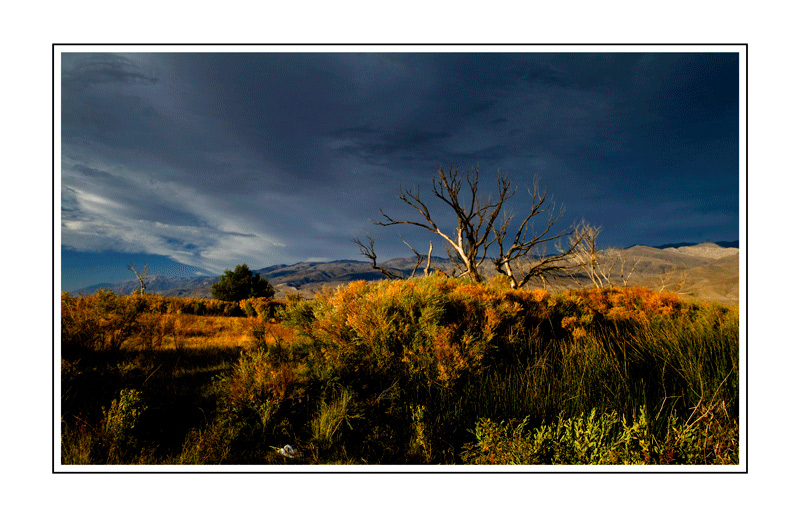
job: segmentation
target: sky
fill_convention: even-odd
[[[739,240],[740,168],[739,56],[734,46],[730,52],[644,52],[554,52],[533,45],[528,52],[503,52],[503,46],[473,53],[445,46],[418,52],[362,52],[347,46],[323,52],[287,52],[276,46],[260,52],[198,52],[177,45],[164,52],[109,53],[64,51],[60,55],[60,98],[55,99],[60,118],[60,238],[62,291],[135,278],[125,265],[149,265],[149,273],[176,276],[217,275],[244,262],[254,270],[276,264],[363,258],[351,238],[373,236],[380,260],[410,255],[401,238],[426,252],[431,235],[409,226],[377,227],[381,209],[399,219],[412,219],[416,213],[396,198],[401,188],[417,188],[442,226],[452,229],[452,216],[432,199],[431,179],[439,168],[479,169],[481,192],[493,194],[497,173],[508,174],[518,189],[507,208],[521,218],[530,204],[528,189],[537,181],[557,209],[563,208],[562,227],[583,219],[602,228],[599,240],[603,247]],[[445,256],[444,248],[435,240],[434,254]]]

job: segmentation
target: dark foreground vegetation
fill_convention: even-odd
[[[61,463],[69,464],[739,464],[739,325],[737,308],[687,302],[670,293],[658,293],[641,288],[609,288],[549,294],[545,291],[512,289],[498,281],[481,284],[435,275],[421,279],[355,283],[312,299],[284,304],[260,297],[236,302],[173,299],[150,295],[117,297],[107,292],[81,297],[62,295],[61,364]]]

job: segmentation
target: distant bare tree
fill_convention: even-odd
[[[620,249],[615,248],[603,249],[598,248],[597,238],[601,230],[600,226],[593,226],[582,220],[578,227],[576,234],[581,234],[583,238],[576,249],[575,259],[580,266],[591,280],[595,288],[612,287],[616,285],[627,286],[631,276],[635,271],[642,258],[638,258],[626,268],[627,259]],[[615,281],[617,270],[619,274],[619,285]]]
[[[576,249],[576,259],[582,268],[589,277],[595,288],[603,287],[604,283],[608,283],[608,276],[600,267],[600,258],[596,240],[601,228],[598,226],[591,226],[583,220],[579,225],[584,237]]]
[[[629,269],[626,270],[626,264],[627,260],[620,249],[615,248],[611,251],[616,255],[616,260],[619,264],[620,277],[620,281],[623,287],[627,287],[631,276],[633,275],[642,259],[641,257],[637,257],[633,262]]]
[[[504,211],[501,223],[500,214],[505,204],[516,193],[507,175],[497,175],[497,196],[480,197],[478,191],[479,169],[462,174],[458,168],[451,168],[446,172],[440,168],[432,180],[432,192],[437,199],[445,203],[456,216],[455,232],[452,236],[447,234],[433,218],[426,202],[422,200],[418,187],[414,190],[402,189],[399,199],[413,208],[422,216],[422,220],[398,220],[381,210],[384,220],[375,223],[382,226],[401,225],[412,225],[423,228],[437,235],[444,240],[448,255],[455,266],[455,276],[467,276],[478,282],[485,280],[481,268],[490,247],[496,244],[499,249],[498,257],[492,260],[497,271],[509,277],[513,288],[523,287],[531,278],[546,276],[576,266],[567,259],[573,256],[581,240],[580,236],[575,236],[576,229],[571,227],[556,233],[553,229],[563,214],[563,210],[556,215],[551,204],[547,205],[545,194],[539,190],[537,181],[530,192],[532,202],[530,211],[513,233],[508,232],[514,216]],[[546,216],[547,220],[542,231],[534,231],[533,220],[538,216]],[[564,249],[559,246],[560,239],[568,235],[574,237]],[[553,243],[556,253],[547,255],[545,248],[548,243]]]
[[[144,264],[141,272],[137,272],[133,264],[127,264],[127,268],[133,272],[139,281],[140,285],[139,294],[143,295],[146,288],[148,282],[145,281],[147,274],[148,269],[148,265]]]
[[[659,275],[659,287],[658,292],[669,291],[679,294],[687,294],[682,292],[682,290],[687,280],[687,271],[678,271],[675,266],[671,266],[663,270]]]

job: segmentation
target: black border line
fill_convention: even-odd
[[[745,418],[745,426],[747,430],[745,438],[745,447],[746,453],[744,474],[749,472],[749,386],[748,349],[749,345],[748,300],[748,295],[749,291],[748,284],[749,280],[748,257],[749,242],[744,254],[745,270],[745,350]],[[749,131],[749,47],[745,44],[744,52],[745,70],[745,140],[744,144],[745,162],[745,183],[744,187],[745,199],[745,234],[749,239],[749,212],[748,208],[749,204],[748,192],[749,176]],[[742,145],[740,141],[740,150]]]
[[[52,230],[51,238],[52,248],[52,253],[51,258],[53,266],[51,281],[52,281],[52,292],[55,297],[55,284],[56,280],[55,261],[55,237],[56,225],[55,202],[55,182],[56,178],[55,173],[55,163],[56,158],[55,153],[55,99],[55,65],[56,45],[54,44],[51,51],[51,101],[52,105],[51,112],[52,187],[51,198]],[[52,384],[51,427],[52,469],[55,474],[56,457],[55,414],[55,386],[56,364],[55,335],[55,321],[56,311],[54,298],[52,307],[51,326],[52,348],[51,382]]]
[[[601,46],[605,47],[618,46],[631,46],[642,47],[657,46],[661,47],[676,46],[742,46],[747,47],[748,43],[628,43],[484,43],[410,43],[406,42],[400,43],[315,43],[180,43],[61,43],[55,42],[52,46],[90,46],[94,47],[105,46],[145,46],[150,47],[161,46],[165,47],[180,46],[194,46],[223,47],[227,46],[252,47],[288,47],[319,46],[338,47],[343,46],[347,47],[390,46],[444,47],[461,46],[486,47],[554,47]]]
[[[55,175],[56,167],[55,144],[55,63],[56,47],[62,46],[79,47],[120,46],[173,47],[202,46],[213,47],[368,47],[457,47],[461,46],[482,47],[670,47],[686,46],[745,47],[732,52],[744,57],[745,75],[745,142],[739,142],[740,153],[744,144],[745,165],[745,234],[749,236],[748,198],[749,168],[749,43],[408,43],[401,43],[53,43],[51,54],[52,82],[51,86],[52,120],[51,136],[52,168],[52,180],[51,211],[53,219],[52,236],[52,290],[55,295],[55,233],[56,229],[55,206]],[[52,390],[52,426],[51,430],[52,464],[52,474],[175,474],[179,475],[196,474],[277,474],[281,475],[336,474],[354,475],[361,474],[443,474],[448,475],[479,474],[509,474],[513,475],[536,474],[576,475],[585,474],[628,474],[749,474],[749,431],[745,435],[745,448],[744,471],[707,471],[697,470],[685,471],[673,470],[668,466],[664,466],[664,470],[651,471],[617,470],[567,471],[559,470],[513,471],[471,470],[467,471],[427,470],[420,471],[408,470],[393,471],[389,470],[368,470],[346,471],[331,470],[249,471],[245,470],[173,471],[120,471],[116,470],[70,471],[56,471],[55,410],[55,302],[52,308],[52,351],[53,357],[51,382]],[[748,348],[749,334],[748,315],[746,310],[745,319],[745,426],[749,430],[749,389]],[[747,308],[749,288],[748,251],[746,247],[744,254],[745,272],[745,284],[744,303]],[[682,465],[675,468],[688,467]]]

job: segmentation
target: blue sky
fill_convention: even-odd
[[[150,263],[150,273],[186,276],[218,273],[244,262],[254,268],[299,261],[362,258],[350,237],[373,235],[381,258],[409,255],[399,236],[426,249],[429,236],[409,228],[373,226],[381,208],[400,218],[414,215],[396,198],[399,188],[420,185],[425,196],[432,176],[439,167],[479,168],[488,193],[499,169],[521,187],[509,208],[524,212],[528,187],[535,179],[565,211],[564,224],[584,219],[603,228],[600,241],[605,247],[739,239],[739,57],[734,46],[728,53],[618,52],[564,53],[531,46],[531,52],[505,54],[499,46],[480,53],[450,52],[458,47],[435,47],[424,53],[331,52],[294,53],[267,46],[261,53],[197,53],[176,45],[174,52],[98,53],[61,53],[61,97],[56,102],[61,115],[60,229],[63,290],[134,278],[125,265]],[[442,221],[449,214],[436,210]]]

